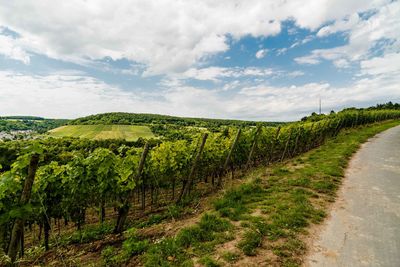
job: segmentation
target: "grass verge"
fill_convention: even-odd
[[[360,145],[376,134],[399,124],[398,120],[370,125],[355,129],[344,130],[335,138],[328,141],[320,147],[286,162],[266,168],[259,168],[253,171],[248,182],[227,191],[219,199],[215,200],[211,213],[206,213],[199,223],[181,230],[175,237],[165,238],[153,244],[148,244],[146,251],[140,258],[142,263],[146,266],[192,266],[196,263],[205,266],[220,266],[234,264],[238,266],[245,266],[250,263],[254,265],[260,264],[276,266],[299,266],[302,262],[302,257],[306,251],[306,245],[302,240],[307,233],[307,229],[310,225],[322,222],[326,214],[327,208],[334,200],[350,158]]]

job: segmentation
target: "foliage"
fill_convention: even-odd
[[[198,261],[206,267],[217,267],[221,266],[220,264],[210,257],[209,256],[205,256],[203,257]]]
[[[9,240],[11,228],[15,218],[24,218],[27,223],[42,225],[49,219],[63,219],[74,222],[80,230],[85,221],[86,210],[108,207],[119,210],[135,189],[140,189],[143,195],[149,189],[166,190],[175,190],[175,184],[185,184],[201,139],[201,133],[197,132],[192,134],[190,139],[178,140],[149,140],[150,151],[145,161],[143,174],[138,177],[138,166],[143,149],[144,141],[129,142],[121,140],[95,141],[65,138],[0,143],[0,163],[2,167],[0,175],[0,227],[1,231],[0,246],[4,249]],[[276,128],[260,126],[260,130],[250,124],[233,124],[241,127],[241,134],[236,145],[232,151],[232,156],[227,160],[233,141],[238,131],[238,127],[229,127],[217,132],[210,133],[199,161],[195,176],[195,182],[211,182],[224,176],[228,170],[244,168],[249,162],[253,165],[286,160],[318,146],[339,133],[341,129],[356,127],[380,121],[400,118],[400,110],[350,110],[326,116],[322,120],[293,123]],[[197,244],[193,248],[200,254],[210,249],[218,242],[229,237],[222,232],[229,230],[227,220],[207,214],[196,227],[184,229],[175,240],[163,240],[153,252],[154,258],[147,258],[150,265],[167,257],[172,256],[174,260],[166,262],[183,264],[188,257],[180,249]],[[299,189],[280,194],[282,203],[273,208],[281,211],[270,217],[274,222],[266,229],[257,227],[248,232],[248,245],[250,255],[259,243],[255,231],[262,234],[266,230],[271,239],[283,236],[282,227],[293,232],[308,225],[307,215],[316,220],[324,215],[319,211],[315,210],[307,199],[307,191]],[[267,193],[278,188],[266,188],[256,183],[244,185],[234,190],[229,190],[225,196],[213,203],[220,216],[239,221],[248,210],[247,203],[266,196],[265,202],[274,201]],[[35,177],[30,204],[23,206],[18,205],[27,171],[30,157],[33,152],[41,154],[40,166]],[[333,178],[329,180],[304,180],[289,181],[305,187],[311,187],[319,192],[326,193],[334,192],[337,187],[337,181]],[[108,118],[112,119],[110,123],[119,122],[125,115],[89,117],[80,121],[88,123]],[[132,253],[136,253],[144,245],[137,240],[133,240],[131,245]],[[303,203],[298,208],[289,209],[284,205],[285,201]],[[275,176],[290,174],[290,170],[281,168],[273,171]],[[172,206],[168,211],[172,218],[180,213],[178,206]],[[340,170],[328,169],[327,173],[336,178],[341,175]],[[182,120],[183,125],[191,121],[198,126],[203,122],[195,119]],[[225,122],[211,120],[207,123],[220,125]],[[247,158],[254,143],[252,159]],[[224,169],[225,162],[228,162],[228,169]],[[259,141],[254,142],[257,133]],[[155,117],[160,120],[169,118]]]
[[[24,131],[29,130],[41,133],[47,132],[48,130],[56,128],[67,123],[67,120],[57,119],[46,119],[38,117],[22,116],[10,116],[6,117],[0,117],[0,132],[5,131],[5,132],[16,131]]]
[[[132,256],[139,255],[143,253],[148,249],[149,245],[148,240],[141,240],[136,233],[136,228],[131,228],[124,233],[125,238],[126,238],[122,245],[122,249],[118,252],[113,246],[108,246],[102,250],[102,257],[103,261],[106,266],[120,266],[127,262]]]
[[[240,256],[239,254],[228,251],[226,252],[222,255],[222,257],[225,261],[229,263],[233,263],[237,261],[238,259],[239,261]]]
[[[124,113],[118,112],[120,113],[108,113],[93,115],[85,117],[70,121],[70,124],[78,125],[85,124],[120,124],[124,125],[145,124],[172,124],[182,126],[190,126],[211,128],[216,127],[218,128],[222,126],[254,126],[258,123],[252,121],[230,120],[218,119],[196,118],[188,118],[154,114]],[[275,125],[278,123],[264,123],[264,125]]]

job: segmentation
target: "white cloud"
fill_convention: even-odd
[[[316,49],[312,51],[310,55],[295,58],[294,60],[299,64],[318,64],[320,63],[322,59],[327,60],[334,61],[336,66],[339,67],[348,67],[347,60],[343,58],[343,57],[346,52],[348,47],[340,46],[342,47],[337,47],[329,49]]]
[[[8,58],[23,62],[25,64],[29,64],[30,62],[30,57],[28,53],[22,49],[20,45],[18,44],[18,40],[15,39],[10,36],[2,35],[0,35],[0,54],[3,55]]]
[[[342,58],[340,59],[334,60],[333,63],[337,68],[349,68],[350,66],[350,64],[348,60]]]
[[[303,45],[311,41],[315,38],[313,35],[309,35],[304,38],[300,40],[295,41],[293,44],[288,47],[281,48],[276,50],[276,54],[279,56],[284,54],[289,50],[293,49],[301,45]],[[319,62],[310,61],[306,59],[304,59],[305,62],[299,64],[316,64]],[[301,62],[304,60],[300,59],[300,63]],[[312,63],[309,63],[310,62]]]
[[[116,88],[105,84],[95,79],[72,72],[60,72],[44,76],[32,75],[26,75],[18,73],[0,71],[0,114],[29,115],[34,115],[61,118],[71,118],[94,113],[110,111],[125,111],[132,110],[132,104],[137,111],[143,110],[144,106],[134,94],[124,92]]]
[[[185,79],[190,78],[200,80],[206,80],[215,81],[213,82],[219,81],[220,78],[232,76],[234,72],[232,69],[220,67],[209,67],[200,69],[192,68],[184,72],[181,77]]]
[[[292,44],[288,49],[292,49],[299,46],[307,43],[313,40],[315,37],[311,35],[306,36],[304,39],[302,39],[297,41]]]
[[[59,2],[49,0],[37,1],[12,1],[0,0],[0,25],[4,25],[20,34],[18,38],[0,35],[0,54],[28,64],[31,53],[45,54],[50,57],[97,67],[101,69],[110,67],[93,60],[108,57],[115,59],[127,58],[132,65],[129,69],[119,70],[117,74],[142,75],[166,74],[159,84],[161,88],[150,93],[139,91],[129,92],[87,76],[83,73],[65,71],[41,76],[0,71],[0,114],[13,114],[71,118],[95,113],[117,111],[159,113],[184,116],[273,120],[297,119],[316,110],[318,96],[322,95],[324,108],[328,111],[342,106],[363,106],[391,100],[399,101],[400,63],[400,2],[373,1],[315,0],[305,2],[296,0],[261,1],[257,0],[185,1],[160,0],[136,1],[75,0]],[[280,32],[280,22],[291,19],[297,26],[318,31],[318,36],[323,37],[336,32],[345,32],[348,37],[348,44],[328,49],[315,49],[310,54],[294,59],[298,64],[317,64],[323,60],[329,60],[339,68],[347,68],[360,61],[360,73],[347,87],[338,87],[319,82],[288,86],[271,86],[270,80],[279,77],[290,78],[306,75],[301,71],[290,71],[272,68],[250,67],[203,67],[209,65],[207,60],[215,54],[228,50],[230,45],[245,36],[266,37]],[[189,79],[211,82],[208,89],[187,85]],[[376,10],[368,19],[360,19],[356,12]],[[296,46],[309,42],[314,37],[309,36],[292,44]],[[372,55],[371,49],[378,46],[380,50]],[[281,48],[277,53],[284,53],[290,48]]]
[[[400,92],[398,85],[400,78],[395,76],[386,76],[384,77],[375,77],[358,80],[346,87],[335,87],[325,83],[311,83],[300,86],[275,87],[262,85],[244,88],[239,93],[244,97],[236,98],[243,100],[237,102],[237,107],[236,112],[249,117],[257,116],[256,111],[260,114],[264,114],[264,118],[271,117],[275,119],[298,119],[318,109],[318,98],[322,97],[323,112],[326,112],[352,106],[364,107],[390,101],[400,101]]]
[[[308,56],[298,57],[293,60],[299,64],[306,64],[313,65],[321,63],[318,57],[319,56],[310,55]]]
[[[299,77],[304,75],[306,74],[302,71],[300,71],[296,70],[298,71],[293,71],[288,73],[288,76],[291,77]]]
[[[255,55],[256,58],[259,59],[263,58],[267,55],[268,49],[261,49],[257,51]]]
[[[281,48],[276,50],[278,51],[276,53],[278,56],[283,55],[288,51],[288,48]]]
[[[361,67],[361,74],[376,75],[400,75],[400,53],[390,53],[380,57],[375,57],[371,59],[367,60],[361,61],[360,65]]]
[[[14,1],[0,0],[0,25],[4,25],[20,34],[23,45],[27,50],[54,58],[86,64],[92,60],[107,57],[115,59],[124,58],[147,65],[146,75],[184,71],[207,59],[214,54],[227,51],[229,47],[227,35],[237,40],[245,36],[262,37],[274,35],[281,31],[281,22],[290,19],[300,27],[314,30],[329,21],[341,19],[356,12],[367,10],[378,5],[381,1],[356,0],[352,1],[338,0],[287,1],[229,0],[214,1],[208,0],[202,1],[192,0],[180,1],[168,0],[124,1],[93,0],[83,1],[79,0],[61,1],[45,0],[41,1],[29,0]]]
[[[190,79],[193,79],[201,81],[213,81],[219,88],[222,84],[222,90],[226,91],[243,86],[244,80],[248,83],[257,83],[279,78],[294,78],[305,75],[305,73],[301,71],[285,71],[280,69],[256,67],[207,67],[203,68],[191,68],[182,73],[178,73],[170,74],[163,78],[159,84],[164,87],[178,87],[190,84]]]
[[[248,96],[263,96],[270,95],[277,96],[283,92],[289,92],[291,93],[284,97],[288,99],[290,98],[295,99],[300,97],[303,99],[302,95],[307,94],[311,98],[316,96],[330,87],[330,85],[326,83],[318,84],[320,83],[310,83],[303,86],[297,86],[293,85],[288,87],[284,87],[262,86],[264,85],[244,88],[239,93]]]
[[[234,67],[230,68],[222,67],[207,67],[205,68],[191,68],[186,71],[182,73],[176,74],[170,74],[167,79],[171,80],[175,80],[194,79],[206,81],[220,82],[224,78],[233,78],[254,77],[263,77],[281,74],[283,72],[269,68],[249,67]]]
[[[248,68],[244,68],[238,73],[240,77],[241,76],[259,76],[263,77],[264,76],[279,75],[280,73],[280,71],[272,69],[273,68],[264,68],[250,67],[246,67]]]
[[[319,37],[325,37],[334,33],[347,31],[352,29],[359,23],[360,19],[358,14],[354,13],[348,18],[344,18],[346,19],[336,21],[332,24],[324,27],[320,29],[317,33],[318,38]]]
[[[346,20],[338,21],[333,24],[322,28],[318,33],[319,37],[324,36],[337,32],[348,31],[348,44],[328,49],[317,49],[312,51],[311,54],[301,57],[295,58],[295,61],[300,64],[318,64],[323,59],[333,61],[335,65],[340,68],[349,66],[352,62],[357,62],[368,59],[372,54],[371,50],[382,49],[384,53],[400,52],[400,1],[393,1],[379,8],[376,13],[365,19],[359,19],[358,15],[354,14]]]
[[[400,91],[398,87],[400,80],[400,75],[380,74],[392,71],[387,69],[375,70],[385,66],[376,59],[364,63],[366,71],[370,72],[374,69],[373,73],[377,75],[357,80],[352,84],[346,87],[335,87],[325,83],[311,83],[295,86],[272,86],[263,82],[251,85],[237,80],[227,83],[220,89],[206,89],[178,84],[150,94],[142,92],[131,93],[84,75],[84,73],[64,71],[44,76],[22,74],[11,72],[0,71],[0,114],[21,115],[32,115],[62,118],[73,118],[91,114],[114,111],[158,113],[183,116],[248,119],[259,120],[295,120],[316,110],[318,97],[322,97],[324,112],[346,106],[363,106],[375,104],[379,102],[400,101]]]

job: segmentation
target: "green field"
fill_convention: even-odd
[[[49,135],[55,137],[75,137],[91,139],[124,139],[128,141],[136,141],[139,137],[146,138],[150,138],[155,137],[151,131],[149,127],[145,126],[121,125],[67,125],[49,131]]]

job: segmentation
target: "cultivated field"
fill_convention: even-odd
[[[155,137],[151,131],[149,127],[145,126],[121,125],[66,125],[49,131],[49,135],[56,137],[75,137],[93,139],[124,139],[128,141],[135,141],[140,137],[144,138],[148,138]]]

